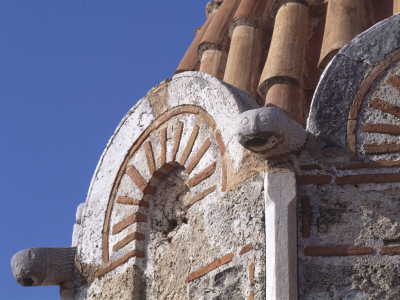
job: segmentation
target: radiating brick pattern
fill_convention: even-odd
[[[155,122],[156,126],[152,131],[148,131],[140,141],[140,145],[133,145],[133,149],[123,165],[125,171],[117,182],[122,183],[121,188],[115,187],[115,203],[121,216],[115,218],[110,210],[110,215],[110,233],[106,232],[103,239],[104,247],[105,262],[109,261],[107,257],[111,255],[112,259],[121,264],[125,263],[130,257],[143,257],[139,255],[122,256],[118,254],[130,249],[136,253],[145,253],[143,246],[147,235],[145,227],[139,224],[151,221],[152,198],[157,194],[157,187],[171,175],[183,171],[187,179],[186,185],[190,192],[183,202],[186,207],[190,207],[214,193],[221,191],[221,186],[226,185],[226,169],[223,171],[221,154],[225,154],[225,147],[221,138],[212,134],[217,130],[214,120],[205,112],[188,107],[183,110],[179,108],[176,113],[182,116],[178,119],[170,112],[160,117],[160,121]],[[115,267],[115,263],[108,263],[98,274],[104,275]],[[194,118],[199,112],[204,121],[200,123],[193,123]],[[141,155],[143,164],[137,165],[135,155]],[[207,163],[212,156],[213,161]],[[109,247],[109,240],[113,242]],[[120,258],[116,260],[112,257]]]

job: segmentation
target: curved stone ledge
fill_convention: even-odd
[[[347,122],[350,110],[353,100],[358,93],[361,85],[366,79],[383,61],[400,48],[400,15],[395,15],[375,25],[359,35],[341,49],[328,66],[322,75],[314,95],[309,116],[307,123],[307,130],[311,133],[315,135],[322,146],[329,145],[334,145],[342,147],[346,147],[346,134]]]

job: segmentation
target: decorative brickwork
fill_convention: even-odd
[[[149,203],[143,200],[135,200],[132,198],[128,197],[118,196],[116,203],[128,205],[137,205],[142,206],[146,208],[150,207],[149,206]]]
[[[225,255],[219,259],[217,259],[203,267],[198,270],[193,272],[188,276],[187,281],[189,282],[194,280],[205,275],[211,271],[219,267],[232,261],[234,254],[232,253],[228,253],[230,254]]]
[[[373,253],[374,252],[373,248],[365,246],[309,246],[304,249],[304,255],[309,256],[344,256],[365,255],[369,255]]]
[[[190,176],[190,174],[197,165],[202,157],[203,157],[205,153],[208,149],[210,147],[211,143],[210,139],[207,139],[199,150],[195,155],[190,163],[187,168],[187,172]]]
[[[370,174],[350,175],[338,177],[335,180],[336,184],[340,185],[347,184],[357,184],[378,183],[387,183],[400,182],[400,174],[388,173],[381,173],[377,174]]]
[[[395,245],[391,246],[385,246],[381,247],[381,251],[378,253],[381,255],[390,255],[388,256],[400,255],[400,245]]]
[[[112,234],[114,235],[118,233],[123,230],[130,225],[137,222],[147,222],[147,216],[139,213],[135,213],[127,217],[113,226]]]
[[[397,106],[389,103],[385,101],[375,98],[371,100],[370,105],[372,107],[383,112],[399,117],[400,117],[400,107]]]
[[[255,283],[254,282],[254,279],[255,265],[253,261],[251,264],[250,262],[249,269],[249,279],[251,284]]]
[[[242,255],[253,249],[253,245],[254,244],[250,243],[246,245],[242,248],[241,249],[239,253],[239,255]]]
[[[327,184],[331,183],[332,177],[327,175],[305,175],[301,176],[298,176],[297,179],[297,184],[300,185],[320,184]]]
[[[192,149],[197,137],[199,129],[199,125],[195,125],[193,129],[189,139],[186,145],[186,147],[183,153],[180,161],[180,165],[185,165],[186,162],[192,150]]]
[[[195,186],[209,177],[215,172],[216,168],[216,164],[215,162],[213,163],[207,167],[200,173],[191,178],[188,182],[188,186],[190,187],[194,187]]]
[[[144,253],[140,251],[134,250],[128,253],[120,259],[112,263],[104,268],[100,270],[96,273],[96,277],[100,277],[108,273],[116,268],[121,265],[125,263],[130,259],[134,257],[142,258],[144,257]]]
[[[217,141],[216,136],[205,138],[198,124],[188,127],[185,121],[176,122],[168,127],[168,118],[163,115],[155,123],[159,126],[167,124],[167,126],[158,131],[156,126],[151,132],[145,131],[147,139],[140,139],[141,147],[133,146],[134,151],[130,151],[128,159],[124,162],[121,170],[126,169],[126,174],[142,194],[139,193],[135,196],[118,195],[118,189],[115,189],[116,198],[115,203],[121,205],[128,205],[134,207],[142,207],[146,209],[150,207],[149,200],[141,198],[156,194],[158,182],[166,179],[168,174],[182,168],[189,177],[186,184],[188,188],[197,189],[193,196],[183,200],[186,207],[190,207],[210,194],[216,192],[218,188],[216,185],[199,189],[200,183],[207,182],[209,178],[214,178],[214,174],[218,171],[218,177],[222,179],[221,184],[221,190],[226,188],[226,171],[220,158],[207,166],[203,166],[208,152],[217,150],[217,154],[225,153],[225,147],[221,138]],[[124,249],[132,249],[132,247],[140,247],[134,241],[143,241],[146,233],[141,230],[120,236],[127,228],[135,224],[147,222],[148,218],[143,213],[136,212],[116,222],[112,228],[112,236],[118,236],[112,247],[113,253],[118,253]],[[109,235],[106,231],[103,238],[103,250],[104,262],[108,262]],[[142,153],[147,165],[136,165],[134,158]],[[193,110],[177,108],[176,113],[183,111],[189,117],[188,111],[197,113],[201,112],[197,108]],[[117,184],[129,184],[123,175],[118,177]],[[172,118],[177,114],[168,111],[167,115]],[[209,116],[205,121],[209,124],[214,124]],[[109,222],[112,218],[111,214],[105,220]],[[143,251],[143,248],[133,250]],[[174,129],[169,133],[168,128]],[[204,111],[201,116],[207,115]],[[210,129],[215,132],[215,127]],[[146,172],[152,177],[147,177]],[[175,163],[179,159],[180,164]],[[171,139],[167,138],[172,134]]]
[[[119,250],[134,240],[143,241],[145,240],[145,236],[141,233],[137,232],[133,232],[129,234],[120,241],[114,245],[113,250],[115,252]]]

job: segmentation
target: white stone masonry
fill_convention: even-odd
[[[297,299],[297,257],[296,234],[296,182],[294,172],[287,170],[277,172],[267,172],[265,178],[264,184],[265,192],[265,220],[266,242],[266,299],[271,300],[293,300]]]

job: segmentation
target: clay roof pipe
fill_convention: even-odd
[[[212,50],[221,49],[225,38],[234,15],[240,3],[240,0],[224,0],[220,7],[215,11],[215,15],[208,27],[199,45],[198,52],[200,60],[204,51],[212,49]]]
[[[242,25],[252,26],[257,28],[264,27],[273,27],[273,20],[270,13],[273,1],[269,0],[242,0],[233,18],[234,20],[232,24],[231,32],[233,31],[234,27]]]
[[[186,52],[174,74],[177,74],[186,71],[192,71],[196,70],[200,63],[198,52],[198,49],[201,42],[208,27],[212,21],[215,16],[216,12],[217,11],[213,11],[209,16],[203,26],[196,30],[196,35],[194,39],[189,47]]]

